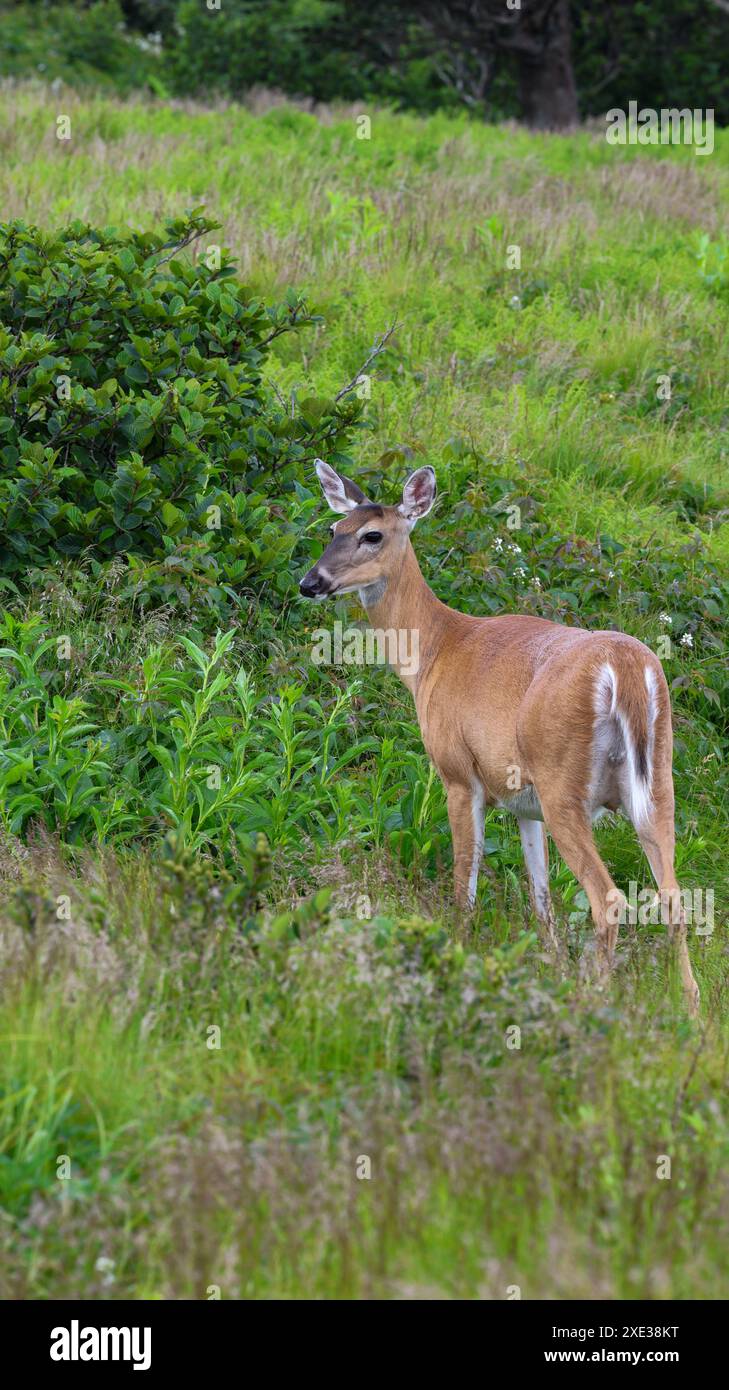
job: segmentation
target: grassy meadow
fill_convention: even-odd
[[[4,214],[53,230],[72,220],[152,229],[200,204],[222,225],[185,253],[199,259],[213,242],[230,247],[241,280],[266,302],[303,290],[322,321],[272,343],[266,387],[283,402],[336,394],[356,377],[378,336],[397,326],[372,366],[364,424],[353,444],[352,476],[379,501],[394,502],[410,469],[430,461],[438,474],[439,504],[413,536],[425,577],[440,598],[470,613],[521,612],[633,633],[662,656],[674,703],[679,882],[714,895],[714,931],[689,933],[703,1009],[696,1024],[687,1019],[663,927],[623,927],[614,982],[601,993],[581,965],[592,935],[585,896],[552,849],[550,875],[564,951],[558,965],[543,952],[528,902],[516,820],[490,811],[476,913],[466,921],[452,907],[446,801],[423,751],[409,697],[392,673],[312,664],[311,630],[359,615],[352,597],[314,610],[298,598],[298,580],[324,547],[330,520],[310,465],[293,485],[269,479],[260,537],[292,524],[296,542],[274,585],[246,583],[219,623],[193,589],[188,604],[144,605],[128,589],[123,556],[100,573],[87,556],[3,578],[0,644],[0,953],[0,1295],[6,1298],[717,1299],[729,1296],[729,1008],[727,926],[727,679],[729,331],[729,132],[718,132],[715,152],[608,146],[598,125],[567,137],[437,115],[424,119],[372,110],[370,139],[357,139],[358,108],[304,110],[262,94],[243,107],[204,110],[9,84],[0,87],[0,203]],[[627,820],[606,818],[596,838],[618,884],[648,886],[648,869]],[[210,763],[225,769],[213,798],[204,787]],[[57,661],[58,634],[69,637],[71,660]],[[57,139],[58,115],[71,117],[71,139]]]

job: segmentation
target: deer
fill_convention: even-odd
[[[593,839],[592,823],[607,811],[623,811],[631,821],[655,879],[663,922],[676,949],[687,1010],[696,1017],[700,994],[691,967],[681,894],[676,878],[671,706],[668,686],[658,657],[637,638],[616,630],[590,630],[516,612],[481,617],[454,610],[439,599],[424,579],[410,537],[413,527],[432,510],[436,497],[436,473],[428,464],[408,476],[397,506],[373,503],[355,483],[318,458],[316,469],[326,503],[342,517],[330,527],[331,541],[298,585],[304,599],[322,599],[356,592],[373,628],[417,633],[418,661],[405,666],[393,650],[390,663],[413,696],[423,745],[444,786],[452,843],[455,904],[466,915],[474,909],[487,808],[500,807],[516,816],[528,877],[530,903],[549,951],[560,949],[550,892],[547,832],[588,898],[595,932],[597,977],[603,987],[611,977],[620,920],[625,920],[626,900],[613,881]]]

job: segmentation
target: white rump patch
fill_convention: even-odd
[[[607,763],[618,769],[624,764],[619,780],[622,803],[635,827],[642,826],[649,820],[653,810],[651,794],[654,727],[657,714],[657,703],[654,670],[646,666],[644,674],[647,693],[647,738],[646,755],[647,775],[642,777],[638,765],[634,733],[620,704],[618,681],[615,670],[607,661],[598,673],[595,689],[595,721],[593,739],[593,767],[588,810],[592,816],[600,801],[600,788]]]
[[[595,695],[595,712],[599,718],[614,718],[616,714],[617,698],[617,683],[614,669],[609,663],[605,663],[598,673]]]

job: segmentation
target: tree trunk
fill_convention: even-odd
[[[533,128],[549,130],[564,128],[576,124],[579,118],[576,86],[571,55],[569,12],[569,0],[559,0],[551,9],[545,26],[540,33],[529,34],[535,41],[517,49],[519,91],[524,118]],[[526,29],[532,29],[527,14],[523,22]]]

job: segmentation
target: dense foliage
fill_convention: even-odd
[[[231,585],[279,583],[297,535],[290,522],[274,524],[264,503],[274,474],[278,490],[290,483],[292,466],[327,451],[336,459],[359,404],[309,398],[290,414],[262,386],[261,371],[270,343],[286,331],[318,322],[292,289],[282,304],[268,308],[235,280],[235,268],[222,253],[192,262],[179,254],[180,248],[215,229],[199,212],[170,224],[165,235],[89,227],[76,221],[54,236],[19,223],[0,226],[0,513],[3,533],[0,568],[12,576],[53,556],[125,556],[133,567],[135,590],[188,600],[191,575],[203,584],[209,603],[219,605]]]
[[[0,77],[34,76],[45,80],[92,86],[124,93],[140,87],[155,90],[161,95],[165,88],[158,75],[159,61],[154,51],[138,43],[130,32],[125,30],[118,0],[103,0],[84,6],[21,0],[21,3],[0,4],[0,27],[3,33],[0,48]]]
[[[133,85],[149,87],[158,94],[209,97],[214,91],[237,98],[258,85],[317,100],[379,101],[422,111],[466,106],[493,119],[520,114],[521,106],[514,57],[508,50],[492,51],[468,37],[468,20],[449,25],[432,24],[433,7],[391,0],[374,0],[364,7],[355,0],[229,0],[212,10],[201,0],[88,0],[82,7],[52,0],[5,0],[0,73],[15,75],[39,74],[67,82],[90,81],[128,91]],[[611,0],[602,6],[570,5],[573,64],[581,115],[595,115],[633,99],[651,107],[712,107],[720,124],[729,121],[729,78],[724,57],[729,39],[729,13],[711,0],[672,0],[660,7],[643,0]],[[468,6],[450,7],[467,15]]]

